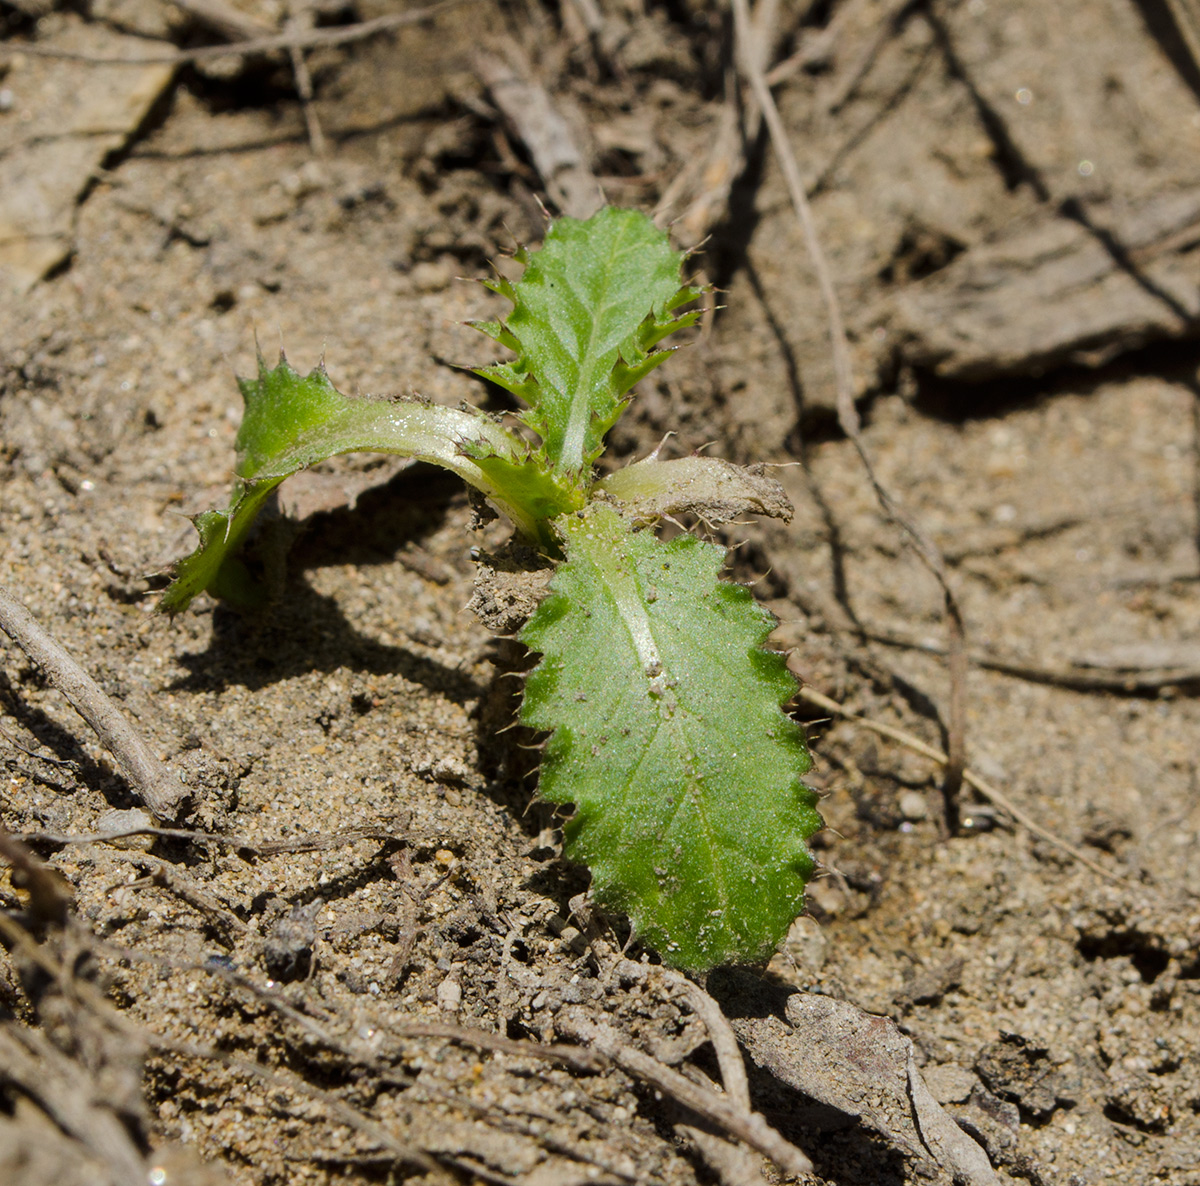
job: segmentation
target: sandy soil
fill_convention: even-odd
[[[522,140],[499,116],[470,56],[487,38],[516,35],[613,201],[649,209],[715,144],[728,90],[728,30],[721,5],[602,3],[603,25],[589,41],[576,5],[469,4],[382,38],[309,53],[328,154],[315,158],[285,60],[179,68],[71,203],[70,256],[0,305],[0,579],[120,702],[195,793],[186,827],[241,840],[33,844],[70,885],[89,940],[39,932],[58,981],[5,931],[0,1010],[50,1081],[80,1082],[169,1181],[280,1184],[389,1181],[697,1183],[784,1179],[762,1158],[714,1160],[675,1103],[614,1064],[587,1071],[499,1041],[556,1043],[579,1010],[687,1075],[718,1077],[704,1027],[663,983],[616,968],[628,926],[587,909],[587,871],[563,863],[557,819],[531,800],[530,759],[506,734],[512,649],[469,616],[473,548],[502,544],[501,523],[473,533],[466,494],[434,471],[353,460],[298,491],[266,563],[279,595],[267,612],[246,616],[206,599],[172,622],[153,612],[164,566],[192,546],[186,514],[224,501],[254,338],[304,370],[322,356],[341,391],[418,392],[442,404],[499,399],[452,363],[488,361],[488,344],[460,324],[498,308],[474,278],[501,249],[540,236],[542,181]],[[1200,1184],[1200,899],[1189,881],[1200,839],[1195,351],[1200,113],[1184,40],[1155,4],[845,3],[782,6],[772,61],[796,58],[777,90],[846,305],[870,449],[881,479],[945,551],[976,661],[968,678],[970,767],[1099,871],[968,793],[959,834],[944,835],[937,764],[805,703],[827,823],[809,906],[768,968],[709,977],[749,1059],[754,1106],[816,1161],[815,1185],[951,1181],[949,1172],[851,1112],[819,1108],[772,1070],[762,1027],[796,992],[840,999],[897,1022],[933,1095],[985,1149],[1002,1182]],[[798,510],[792,524],[740,527],[733,565],[781,619],[776,639],[805,683],[857,713],[943,746],[948,697],[941,593],[877,505],[854,450],[835,428],[824,314],[774,157],[763,136],[750,144],[695,266],[725,293],[688,348],[644,385],[615,442],[625,458],[676,432],[672,448],[776,462]],[[134,800],[109,756],[20,650],[0,650],[0,823],[13,832],[83,835]],[[0,1161],[13,1183],[126,1181],[89,1138],[9,1065],[0,1065]],[[204,43],[203,30],[148,3],[10,20],[10,44],[112,32]],[[43,120],[47,71],[66,69],[85,97],[95,66],[1,56],[3,170],[31,169],[21,122]],[[493,1036],[475,1047],[416,1025],[437,1022]],[[314,851],[255,853],[255,844],[324,837]],[[15,919],[28,899],[6,871],[0,897]],[[366,3],[326,19],[365,19],[393,9]],[[126,1029],[85,1008],[94,988]],[[634,943],[627,961],[658,962]]]

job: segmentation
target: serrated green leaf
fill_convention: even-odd
[[[802,907],[804,886],[815,865],[805,842],[821,825],[814,792],[801,781],[811,762],[801,730],[780,709],[797,687],[781,656],[762,647],[775,621],[744,587],[719,580],[723,550],[685,535],[664,543],[648,532],[635,532],[609,507],[595,505],[559,521],[568,557],[520,638],[544,656],[527,681],[521,720],[548,733],[539,792],[553,803],[574,803],[576,812],[567,825],[568,856],[591,867],[597,899],[629,913],[639,934],[671,964],[694,972],[728,962],[754,962],[769,955]]]
[[[524,443],[479,411],[447,408],[414,400],[394,400],[346,397],[335,389],[322,365],[302,377],[282,356],[278,365],[269,369],[260,357],[258,376],[252,380],[238,379],[246,410],[235,442],[238,458],[235,473],[245,481],[286,476],[332,456],[359,451],[401,454],[444,466],[473,484],[479,484],[478,468],[463,454],[464,443],[484,443],[492,453],[519,459],[525,455]]]
[[[503,490],[507,499],[520,505],[522,513],[532,518],[538,525],[538,535],[529,535],[545,547],[549,554],[556,556],[560,554],[550,523],[567,509],[579,509],[586,502],[587,492],[550,470],[544,455],[533,451],[515,460],[511,454],[496,453],[486,442],[469,442],[463,445],[463,451],[495,489]]]
[[[490,286],[515,302],[503,324],[504,338],[490,322],[478,327],[517,352],[516,360],[477,370],[531,405],[521,418],[541,436],[545,452],[556,471],[580,476],[603,449],[603,439],[625,406],[624,397],[633,385],[667,357],[667,351],[650,353],[665,336],[695,322],[698,313],[673,316],[674,309],[699,295],[700,290],[680,285],[683,254],[672,249],[666,234],[641,212],[609,207],[583,222],[564,217],[552,225],[540,250],[530,253],[524,275],[514,284],[497,282]]]
[[[291,474],[335,455],[361,451],[400,454],[445,467],[481,491],[530,539],[553,547],[548,520],[578,505],[581,494],[531,458],[527,444],[479,411],[454,409],[412,401],[393,401],[346,397],[335,389],[322,366],[302,377],[282,358],[277,366],[269,369],[260,357],[258,377],[239,381],[246,411],[236,439],[237,477],[228,511],[210,511],[195,520],[201,538],[198,548],[175,567],[173,582],[160,601],[160,609],[172,613],[183,610],[202,589],[243,601],[248,600],[247,578],[232,558],[270,491]]]

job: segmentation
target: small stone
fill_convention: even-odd
[[[925,797],[917,791],[906,791],[901,796],[899,802],[899,809],[902,815],[906,820],[915,822],[925,820],[928,816],[928,807]]]
[[[102,813],[95,822],[95,831],[103,833],[114,833],[155,826],[155,821],[149,813],[139,808],[121,810],[113,809]],[[154,835],[132,835],[109,841],[115,847],[148,851],[156,841]]]
[[[412,285],[420,293],[432,293],[446,289],[450,284],[453,278],[450,268],[446,264],[439,262],[428,261],[415,264],[409,274]]]
[[[955,1063],[937,1066],[927,1066],[922,1069],[922,1076],[937,1102],[942,1104],[963,1102],[969,1099],[978,1081],[977,1076],[970,1070]]]
[[[317,936],[316,917],[324,903],[318,900],[309,904],[294,907],[274,924],[263,948],[263,959],[268,973],[273,979],[285,983],[307,978],[311,971],[313,951]]]
[[[286,174],[280,183],[285,193],[295,199],[300,199],[327,186],[327,178],[324,171],[318,162],[310,159],[298,171]]]
[[[794,921],[784,942],[784,951],[798,966],[811,973],[817,973],[823,968],[827,957],[828,943],[825,935],[816,920],[807,916],[801,916]]]
[[[457,1013],[461,1006],[462,996],[462,989],[460,983],[455,979],[448,977],[439,984],[437,991],[437,1005],[442,1011]]]

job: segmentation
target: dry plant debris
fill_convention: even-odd
[[[166,70],[170,80],[151,121],[120,131],[121,152],[74,172],[59,194],[71,255],[17,300],[0,302],[0,579],[176,768],[187,770],[193,812],[170,829],[138,815],[131,783],[20,648],[0,647],[0,822],[27,841],[0,860],[0,1020],[10,1075],[0,1083],[0,1178],[97,1183],[158,1168],[187,1184],[413,1181],[744,1183],[781,1176],[757,1151],[558,1031],[558,1017],[582,1018],[744,1117],[741,1058],[750,1110],[815,1163],[803,1186],[951,1180],[892,1023],[910,1040],[921,1083],[1007,1182],[1070,1186],[1102,1179],[1191,1186],[1200,1136],[1195,797],[1197,500],[1194,230],[1200,135],[1186,4],[902,3],[754,4],[758,56],[794,153],[846,324],[863,443],[878,478],[941,549],[970,634],[969,771],[1112,877],[963,792],[964,834],[938,834],[947,651],[941,588],[898,542],[838,421],[829,324],[782,172],[739,60],[728,5],[591,0],[447,7],[390,35],[332,42],[420,6],[320,7],[312,32],[280,28],[284,8],[234,2],[278,48],[242,55],[259,30],[178,24],[159,3],[98,0],[87,13],[17,0],[0,43],[0,137],[9,147],[63,119],[32,82],[63,66],[84,101],[102,71]],[[295,561],[268,574],[297,601],[260,619],[209,608],[164,630],[142,612],[193,511],[225,483],[238,412],[228,373],[250,365],[249,341],[327,342],[343,389],[423,394],[448,409],[482,396],[476,381],[434,364],[478,357],[455,324],[500,310],[453,278],[482,275],[499,248],[539,240],[550,195],[519,125],[499,113],[472,56],[511,37],[609,201],[649,211],[704,246],[694,263],[719,288],[696,345],[646,381],[617,431],[626,454],[684,457],[706,445],[738,462],[767,457],[796,510],[791,523],[729,527],[735,577],[755,581],[805,686],[871,723],[918,738],[921,753],[806,700],[828,829],[811,904],[761,978],[707,980],[736,1043],[648,965],[620,922],[587,906],[582,875],[560,861],[559,818],[528,800],[529,753],[512,732],[505,655],[470,618],[469,506],[426,470],[345,466],[321,475],[285,524]],[[874,1105],[806,1095],[855,1081],[793,1061],[774,1073],[755,1057],[825,1034],[836,1049],[843,1001],[881,1020],[861,1023],[896,1055]],[[131,29],[161,67],[42,58],[80,38],[94,57],[122,54]],[[833,1030],[792,1026],[801,1006],[831,1013]],[[313,99],[297,102],[293,50],[304,53]],[[493,523],[479,542],[494,557],[504,540]],[[311,159],[315,112],[327,155]]]

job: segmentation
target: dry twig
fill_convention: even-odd
[[[315,106],[312,79],[303,50],[299,45],[288,47],[288,52],[298,97],[301,103],[311,150],[315,157],[324,157],[327,153],[327,143]],[[303,4],[295,7],[285,23],[285,31],[300,34],[311,32],[315,27],[315,15],[311,7]]]
[[[451,1186],[457,1180],[433,1158],[396,1135],[387,1128],[333,1093],[322,1089],[296,1073],[283,1067],[272,1067],[228,1053],[210,1045],[173,1039],[147,1030],[143,1036],[149,1047],[164,1053],[171,1053],[204,1062],[211,1062],[258,1080],[275,1089],[283,1088],[316,1101],[338,1122],[360,1133],[375,1145],[395,1157],[397,1163],[422,1169],[436,1180]]]
[[[659,972],[665,982],[682,993],[691,1011],[704,1023],[717,1058],[726,1095],[737,1106],[747,1113],[751,1112],[751,1101],[743,1057],[735,1035],[719,1005],[705,990],[676,971],[664,968]]]
[[[386,842],[410,839],[403,826],[391,827],[380,825],[350,829],[331,833],[317,833],[280,840],[255,840],[247,837],[187,829],[137,826],[90,833],[64,833],[45,831],[21,834],[18,839],[30,843],[45,843],[63,845],[107,843],[135,836],[148,836],[192,841],[247,852],[256,856],[267,856],[324,851],[365,840]]]
[[[183,868],[175,866],[158,858],[139,853],[123,854],[127,860],[145,873],[149,882],[168,891],[208,919],[221,931],[227,942],[232,943],[236,938],[246,934],[249,928],[240,918],[226,907]],[[134,888],[128,884],[121,888]]]
[[[882,48],[895,33],[908,10],[918,7],[914,0],[892,0],[887,11],[873,18],[876,26],[873,33],[842,78],[836,81],[825,103],[827,114],[835,114],[847,103],[871,70]]]
[[[783,1137],[759,1114],[746,1111],[731,1099],[699,1085],[627,1043],[616,1029],[604,1023],[595,1021],[583,1008],[573,1007],[562,1012],[555,1023],[559,1032],[599,1053],[628,1073],[654,1087],[700,1117],[769,1158],[786,1173],[796,1176],[813,1173],[813,1164],[807,1156]]]
[[[1164,0],[1195,67],[1200,70],[1200,4],[1195,0]]]
[[[1200,668],[1190,659],[1173,666],[1153,665],[1123,667],[1111,674],[1100,673],[1093,668],[1097,665],[1055,668],[1042,667],[979,652],[968,652],[968,661],[974,666],[1027,681],[1079,691],[1113,692],[1129,694],[1156,695],[1166,688],[1200,685]],[[948,653],[946,648],[885,632],[865,629],[838,631],[888,646],[942,656]]]
[[[752,1106],[744,1060],[736,1036],[718,1003],[702,988],[674,970],[662,968],[654,971],[664,982],[681,993],[694,1015],[703,1022],[717,1058],[726,1097],[747,1115],[751,1114]],[[679,1125],[679,1129],[697,1148],[726,1186],[742,1186],[762,1181],[755,1158],[744,1148],[693,1125]]]
[[[231,42],[245,41],[272,35],[277,31],[274,27],[239,10],[225,0],[170,0],[174,5],[211,31]]]
[[[74,1138],[114,1175],[111,1180],[135,1183],[147,1181],[146,1167],[133,1139],[115,1108],[105,1101],[82,1065],[52,1044],[43,1031],[7,1021],[0,1026],[0,1082],[7,1081],[36,1101],[64,1132]]]
[[[761,110],[793,203],[827,313],[835,379],[838,422],[856,450],[883,512],[914,542],[917,553],[941,586],[949,630],[949,670],[951,687],[943,795],[945,825],[951,833],[956,829],[958,811],[957,800],[965,766],[966,686],[968,668],[963,617],[948,577],[945,561],[935,544],[902,510],[878,478],[863,441],[855,397],[851,360],[845,326],[828,262],[823,251],[801,175],[782,120],[766,82],[763,66],[755,51],[756,43],[747,0],[732,0],[739,61]]]
[[[124,770],[133,790],[147,807],[160,819],[175,819],[188,796],[188,790],[152,752],[142,737],[116,705],[61,645],[54,640],[21,603],[0,586],[0,627],[46,675],[96,733]]]
[[[20,839],[0,827],[0,855],[14,868],[13,884],[29,893],[30,914],[39,922],[61,926],[65,925],[73,900],[73,891],[70,885],[57,873],[32,853]]]
[[[139,1052],[154,1049],[204,1061],[214,1062],[278,1088],[282,1087],[317,1100],[337,1121],[360,1132],[379,1147],[393,1154],[401,1163],[415,1166],[446,1182],[453,1181],[431,1156],[414,1148],[343,1100],[285,1069],[265,1066],[207,1045],[170,1038],[145,1029],[114,1009],[95,986],[74,976],[68,967],[7,916],[0,914],[0,932],[11,946],[19,948],[23,956],[39,967],[76,1006],[89,1012],[100,1025],[121,1035],[130,1049]],[[126,1174],[121,1180],[130,1182],[146,1180],[140,1166],[137,1175]],[[97,951],[105,946],[88,933],[80,933]],[[69,1131],[70,1116],[59,1119]],[[95,1091],[89,1087],[88,1097],[95,1096]],[[85,1131],[84,1140],[92,1134]]]
[[[0,734],[18,751],[35,760],[74,772],[78,764],[68,759],[64,759],[40,753],[26,745],[17,737],[4,728],[0,726]]]
[[[740,96],[736,70],[729,69],[726,79],[726,97],[712,137],[712,144],[706,156],[688,163],[665,189],[654,211],[655,220],[661,223],[670,215],[675,239],[692,248],[703,242],[712,230],[728,213],[730,197],[747,164],[749,146],[757,140],[762,120],[761,108],[753,95]],[[777,38],[778,0],[761,0],[751,22],[751,36],[748,49],[761,70],[765,68]],[[686,196],[690,199],[681,213],[672,217],[671,213]]]
[[[504,54],[479,52],[474,57],[476,72],[518,137],[526,146],[551,200],[568,217],[586,219],[603,204],[603,193],[569,124],[559,111],[545,88],[531,78],[531,71],[522,51],[513,41],[503,45]]]
[[[963,780],[992,803],[999,807],[1029,831],[1063,851],[1106,880],[1119,883],[1122,879],[1092,860],[1080,850],[1041,826],[1000,791],[968,768],[963,770]],[[860,716],[812,688],[801,687],[798,697],[826,711],[854,722],[862,727],[892,740],[944,766],[949,762],[948,755],[904,730]]]
[[[21,976],[29,1000],[43,1018],[43,1028],[30,1027],[14,1019],[0,1020],[0,1079],[37,1103],[47,1116],[98,1160],[113,1182],[145,1182],[147,1168],[138,1149],[139,1105],[140,1060],[145,1047],[138,1030],[112,1008],[97,987],[76,974],[88,935],[67,915],[48,943],[38,944],[19,916],[0,911],[0,938],[27,974],[36,968],[42,974]]]
[[[305,30],[288,30],[282,33],[216,46],[210,46],[167,54],[151,54],[134,57],[90,54],[30,44],[4,46],[8,51],[37,56],[77,61],[95,65],[135,65],[158,64],[179,65],[228,57],[261,55],[281,50],[339,47],[432,18],[465,0],[444,0],[428,7],[389,14],[350,26]]]

